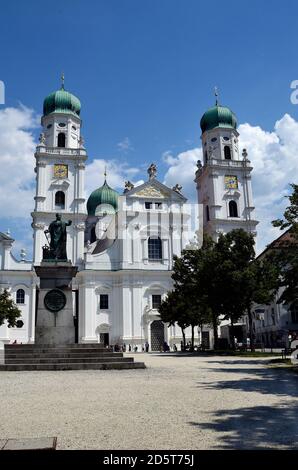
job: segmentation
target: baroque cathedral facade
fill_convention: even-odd
[[[68,259],[79,268],[73,283],[74,322],[76,327],[76,342],[89,343],[99,342],[137,347],[139,352],[147,342],[151,351],[159,351],[165,340],[170,346],[179,345],[182,338],[180,327],[162,324],[158,314],[159,305],[172,287],[171,275],[174,255],[179,255],[189,242],[191,210],[179,184],[171,188],[158,181],[157,169],[154,164],[149,165],[147,182],[136,187],[128,180],[121,195],[111,187],[105,174],[103,184],[92,192],[86,201],[84,180],[87,153],[81,133],[80,100],[62,87],[45,98],[41,120],[42,130],[35,154],[36,190],[34,210],[32,214],[33,242],[33,261],[27,261],[23,255],[19,261],[11,253],[14,241],[10,234],[0,233],[0,288],[8,288],[23,314],[16,328],[8,328],[5,324],[0,327],[0,346],[11,342],[34,343],[34,338],[39,280],[33,268],[42,262],[43,248],[47,243],[45,232],[57,213],[62,214],[63,220],[72,222],[68,227],[67,248]],[[251,166],[245,149],[242,153],[239,148],[236,118],[232,110],[217,103],[206,111],[201,120],[203,162],[199,161],[195,177],[199,205],[203,208],[202,227],[196,226],[216,239],[219,234],[240,227],[255,234],[256,226],[251,185]],[[211,332],[206,328],[207,344],[212,345]],[[190,337],[190,331],[185,335]]]

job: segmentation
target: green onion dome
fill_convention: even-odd
[[[100,207],[101,205],[100,212],[106,214],[113,214],[117,211],[118,207],[118,193],[109,186],[105,180],[103,185],[99,188],[93,191],[89,197],[87,203],[87,207],[88,215],[95,216],[99,205]]]
[[[47,96],[44,101],[43,106],[43,115],[46,116],[51,113],[55,112],[62,113],[72,114],[79,117],[81,108],[81,104],[79,100],[76,96],[65,90],[63,84],[61,89],[54,92]]]
[[[235,114],[227,107],[221,106],[217,104],[214,106],[207,110],[201,118],[200,125],[202,132],[208,131],[218,127],[228,128],[232,128],[237,129],[237,120]]]

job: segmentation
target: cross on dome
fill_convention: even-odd
[[[218,106],[219,99],[218,101],[219,94],[219,91],[217,86],[215,86],[214,89],[214,93],[216,100],[216,106]]]
[[[64,83],[65,79],[64,72],[62,72],[61,77],[61,89],[65,90],[64,89]]]

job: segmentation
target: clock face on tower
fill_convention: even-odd
[[[57,178],[67,178],[68,176],[68,166],[64,164],[55,164],[54,167],[54,177]]]
[[[226,176],[225,177],[225,188],[228,189],[238,189],[238,181],[237,176],[228,175]]]

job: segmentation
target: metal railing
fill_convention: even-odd
[[[86,150],[81,148],[75,149],[66,148],[62,147],[47,147],[40,145],[42,146],[37,146],[37,152],[40,153],[60,155],[71,155],[86,156]]]

